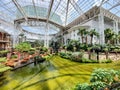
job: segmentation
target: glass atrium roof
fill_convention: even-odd
[[[15,19],[17,19],[23,17],[32,17],[48,19],[54,22],[63,26],[67,25],[68,24],[74,20],[78,17],[83,14],[90,9],[95,6],[100,6],[108,10],[114,14],[120,17],[120,0],[0,0],[0,19],[2,19],[6,21],[11,22],[13,23]]]

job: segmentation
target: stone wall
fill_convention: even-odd
[[[117,55],[114,53],[109,53],[108,55],[108,59],[110,59],[114,61],[119,60],[120,60],[120,53],[117,54]],[[106,60],[106,56],[105,53],[100,53],[99,56],[99,60]],[[91,59],[96,60],[97,60],[97,54],[96,53],[92,53],[91,58]],[[88,58],[89,56],[88,57],[88,52],[85,52],[84,54],[84,58]]]

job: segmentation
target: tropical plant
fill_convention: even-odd
[[[93,43],[92,44],[93,41],[93,36],[99,37],[99,33],[94,30],[96,29],[91,29],[93,30],[90,30],[89,34],[91,38],[91,46]]]
[[[84,84],[77,84],[74,88],[74,90],[92,90],[91,86],[87,83],[82,83]]]
[[[80,46],[80,42],[76,40],[70,40],[68,44],[67,45],[67,50],[73,51],[75,51],[73,50],[78,51]]]
[[[21,43],[17,45],[16,45],[15,49],[20,52],[27,51],[29,51],[31,49],[31,45],[27,42],[23,42]]]
[[[19,37],[20,42],[19,40],[20,43],[24,41],[23,40],[26,36],[25,37],[24,33],[20,33],[19,35],[20,39]]]
[[[72,54],[69,52],[65,53],[67,52],[60,52],[59,54],[62,58],[69,59],[70,59]]]
[[[92,74],[91,76],[91,80],[89,81],[93,82],[100,81],[105,83],[109,85],[110,85],[115,82],[117,81],[115,79],[116,77],[118,82],[120,77],[119,74],[120,76],[119,71],[112,70],[104,69],[100,69],[102,68],[98,69],[95,69]]]
[[[99,53],[101,48],[100,45],[93,45],[92,48],[96,53],[97,55],[97,59],[99,63]]]
[[[103,49],[105,53],[106,57],[107,60],[108,58],[109,52],[109,48],[108,47],[104,47]]]
[[[99,68],[100,69],[95,69],[92,74],[91,77],[90,84],[86,83],[81,84],[77,84],[74,89],[75,90],[119,90],[120,82],[120,71],[107,69]]]
[[[10,51],[6,50],[2,50],[1,52],[0,50],[0,57],[4,57],[8,55],[6,54]]]
[[[105,37],[105,41],[108,45],[109,44],[113,41],[114,35],[115,34],[112,29],[108,28],[104,30]]]
[[[87,48],[88,54],[89,59],[91,59],[91,53],[92,47],[89,47]]]
[[[89,34],[89,31],[85,30],[84,35],[86,43],[87,45],[88,43],[88,39],[87,38]]]
[[[91,85],[92,90],[101,90],[101,89],[106,87],[108,85],[106,83],[99,81],[95,81],[97,82],[93,82]]]
[[[77,34],[80,35],[81,35],[82,42],[83,44],[84,34],[86,33],[86,29],[84,28],[80,28]]]
[[[71,56],[71,60],[78,62],[82,62],[82,60],[84,53],[82,52],[78,52],[80,53],[73,53]]]
[[[44,46],[44,43],[43,42],[39,40],[36,40],[32,43],[31,44],[32,47],[37,47]]]

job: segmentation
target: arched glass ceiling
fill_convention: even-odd
[[[26,26],[21,27],[26,31],[33,33],[40,34],[44,35],[46,33],[45,30],[47,28],[43,27],[34,27]],[[56,30],[51,28],[48,30],[48,33],[49,35],[58,33],[59,31],[60,30]]]
[[[0,19],[6,20],[7,21],[12,22],[20,16],[23,16],[25,18],[29,16],[29,14],[25,11],[24,7],[29,6],[29,5],[32,6],[31,13],[35,14],[34,15],[34,17],[38,18],[39,16],[39,14],[37,13],[40,13],[44,14],[42,18],[45,18],[55,22],[59,24],[64,26],[71,22],[81,15],[85,13],[87,11],[93,7],[97,5],[97,6],[101,6],[106,9],[113,13],[114,14],[120,17],[120,0],[0,0]],[[43,9],[38,12],[38,11],[38,7]],[[58,21],[58,17],[60,18]],[[50,2],[53,1],[53,3]],[[50,9],[51,7],[51,11]],[[50,12],[50,16],[49,14]],[[44,10],[45,9],[47,10]],[[60,21],[62,22],[59,22]]]
[[[41,25],[39,26],[30,26],[22,25],[23,30],[27,31],[28,32],[37,33],[35,34],[40,34],[44,35],[46,32],[46,23],[45,22],[41,22]],[[55,26],[51,24],[48,24],[48,35],[55,34],[59,32],[61,30]]]

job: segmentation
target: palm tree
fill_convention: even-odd
[[[108,47],[105,47],[103,50],[105,51],[106,59],[108,59],[109,50]]]
[[[99,33],[94,30],[96,29],[92,29],[89,33],[89,34],[91,38],[91,46],[93,41],[93,36],[95,36],[99,37]]]
[[[112,42],[113,40],[114,44],[118,44],[120,39],[120,34],[117,34],[115,32],[112,38]]]
[[[105,38],[105,42],[108,44],[112,43],[110,42],[113,41],[114,35],[115,34],[112,29],[108,28],[104,30]]]
[[[87,38],[88,34],[89,36],[89,31],[85,30],[84,35],[85,35],[86,45],[88,41]]]
[[[77,34],[80,35],[81,35],[82,42],[83,44],[84,34],[86,30],[85,28],[80,28]]]

